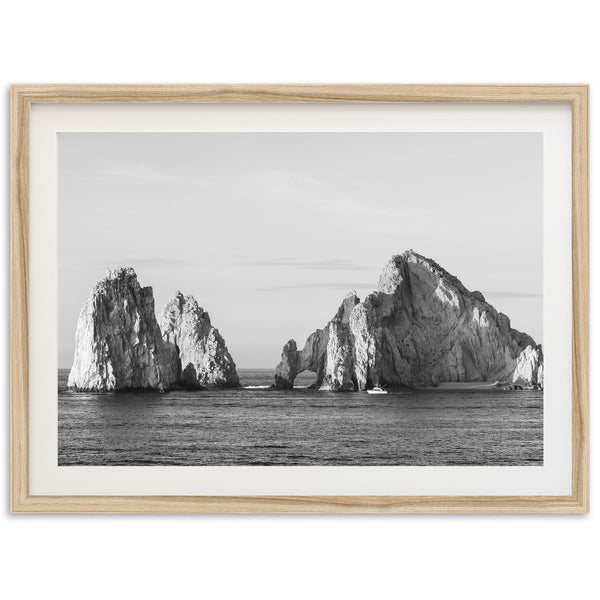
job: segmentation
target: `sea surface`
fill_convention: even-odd
[[[272,369],[237,369],[243,388],[234,390],[178,391],[166,393],[79,393],[66,390],[68,370],[58,369],[58,464],[64,465],[349,465],[364,466],[387,465],[543,465],[543,391],[459,390],[433,390],[371,395],[364,392],[344,393],[325,392],[301,387],[288,391],[267,389],[272,382]],[[296,379],[296,386],[308,386],[312,380],[301,375]]]

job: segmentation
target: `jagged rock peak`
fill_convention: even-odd
[[[192,295],[184,295],[178,291],[174,298],[165,307],[160,318],[160,328],[165,342],[173,343],[177,348],[181,365],[181,383],[186,387],[194,388],[205,387],[235,387],[239,385],[239,379],[236,370],[236,366],[227,348],[225,341],[217,329],[212,326],[209,314],[201,307]]]
[[[416,277],[426,275],[441,281],[448,287],[454,288],[460,293],[466,295],[473,295],[462,283],[457,277],[451,274],[442,267],[435,261],[420,254],[411,249],[398,255],[394,255],[385,266],[380,277],[377,290],[384,293],[394,293],[404,280],[408,280],[412,274]],[[481,295],[480,291],[475,293]]]
[[[105,277],[96,284],[98,285],[108,280],[125,280],[128,278],[133,278],[137,279],[137,275],[135,271],[132,267],[119,267],[114,269],[108,268],[106,270]]]
[[[347,297],[333,319],[323,328],[310,335],[303,349],[299,351],[289,343],[285,346],[281,362],[276,370],[275,385],[279,387],[292,387],[295,376],[304,370],[316,371],[319,388],[334,390],[364,389],[371,386],[384,385],[410,386],[462,381],[496,381],[516,383],[526,386],[543,387],[543,351],[531,337],[510,327],[510,320],[488,303],[480,292],[468,290],[461,281],[434,261],[410,250],[393,257],[384,267],[377,290],[360,302],[355,294]]]
[[[336,317],[346,323],[349,321],[350,315],[355,306],[361,301],[354,290],[347,294],[345,298],[339,308],[336,314]]]
[[[103,279],[94,285],[88,298],[80,313],[76,333],[76,345],[73,365],[69,375],[68,386],[73,389],[84,391],[107,391],[131,389],[154,389],[165,392],[177,380],[179,369],[175,347],[163,341],[155,314],[152,287],[140,287],[135,271],[129,267],[107,271]]]
[[[204,322],[207,326],[211,325],[210,317],[209,313],[200,306],[193,295],[185,295],[178,290],[174,297],[167,305],[177,312],[182,313],[191,314],[195,318]]]

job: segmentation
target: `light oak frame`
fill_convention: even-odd
[[[12,85],[11,90],[11,496],[11,509],[16,513],[100,512],[113,513],[321,513],[580,513],[589,511],[589,89],[587,85],[240,85]],[[174,496],[38,496],[29,494],[29,177],[30,109],[32,103],[89,103],[158,103],[173,102],[196,103],[258,103],[322,102],[337,103],[431,102],[485,103],[496,102],[570,103],[572,110],[572,493],[568,496]]]

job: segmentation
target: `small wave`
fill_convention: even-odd
[[[267,389],[271,387],[270,385],[250,385],[246,386],[242,386],[243,389]]]

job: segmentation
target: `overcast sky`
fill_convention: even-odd
[[[437,261],[470,288],[482,291],[490,303],[510,317],[513,325],[542,342],[542,134],[532,133],[60,133],[59,144],[59,367],[71,367],[78,313],[94,283],[101,279],[107,267],[134,266],[141,284],[153,286],[157,313],[177,290],[196,296],[224,337],[238,367],[275,367],[284,343],[292,337],[302,346],[308,334],[327,323],[347,292],[355,288],[361,298],[374,289],[383,266],[391,256],[410,248]]]

